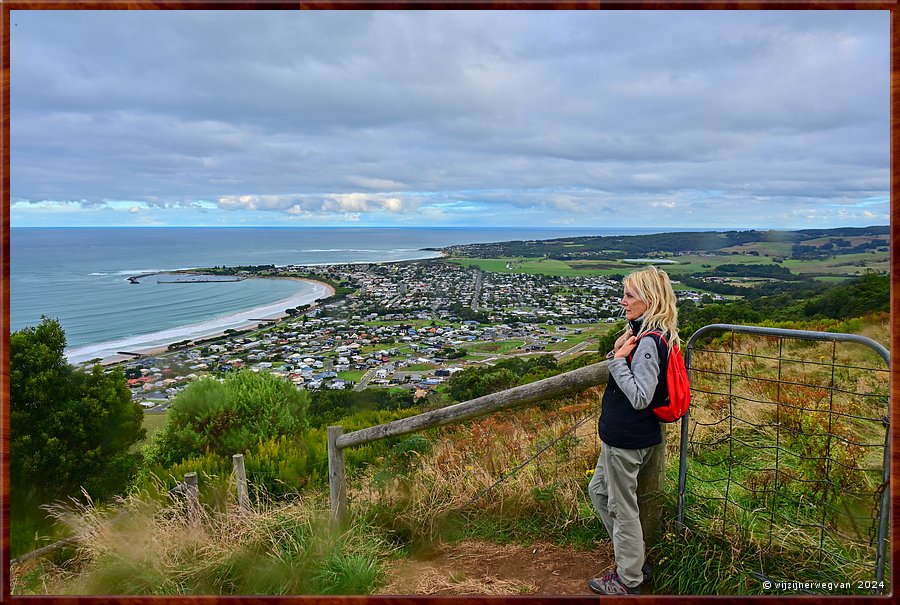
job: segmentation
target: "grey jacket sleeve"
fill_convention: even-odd
[[[652,399],[659,381],[660,361],[656,343],[653,338],[648,336],[640,339],[633,353],[631,369],[624,358],[613,359],[609,361],[608,366],[609,371],[618,385],[636,410],[641,410],[648,407]]]

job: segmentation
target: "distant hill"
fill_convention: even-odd
[[[788,231],[765,230],[690,232],[671,232],[648,235],[620,236],[592,236],[463,245],[447,247],[442,250],[452,256],[482,258],[515,257],[542,257],[561,260],[617,260],[630,257],[666,253],[670,254],[711,253],[731,254],[737,252],[760,254],[755,245],[787,258],[808,259],[839,254],[849,254],[877,250],[885,251],[889,243],[889,226],[872,226]]]

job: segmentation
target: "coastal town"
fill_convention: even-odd
[[[346,286],[349,294],[295,309],[286,309],[285,317],[264,321],[246,329],[170,346],[171,351],[122,362],[133,398],[150,411],[164,411],[173,397],[201,375],[219,376],[239,368],[271,372],[293,382],[298,389],[360,389],[368,387],[408,388],[420,399],[441,385],[454,373],[472,364],[490,364],[509,355],[555,354],[559,360],[596,351],[597,339],[619,319],[620,283],[603,276],[556,277],[536,274],[487,272],[440,260],[267,268],[258,273],[261,278],[301,274]],[[700,300],[700,293],[682,289],[678,296]]]

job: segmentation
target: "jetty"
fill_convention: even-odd
[[[146,273],[148,274],[144,274],[128,277],[127,280],[132,284],[139,284],[139,280],[143,278],[148,277],[154,274],[155,273]]]
[[[240,282],[247,278],[241,277],[234,277],[236,278],[216,279],[210,278],[188,279],[162,280],[157,280],[157,284],[173,284],[196,283],[217,283]]]
[[[192,276],[169,279],[157,279],[155,283],[162,284],[206,283],[221,282],[225,283],[230,282],[239,282],[248,278],[241,276],[222,276],[222,277],[211,275],[192,275]],[[133,284],[139,284],[141,279],[163,273],[147,273],[128,277],[127,280]]]

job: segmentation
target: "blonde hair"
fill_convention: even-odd
[[[669,349],[676,345],[680,346],[680,340],[678,336],[676,297],[667,273],[654,266],[649,266],[629,274],[623,281],[623,287],[628,286],[636,296],[647,305],[639,335],[655,329],[668,334]]]

